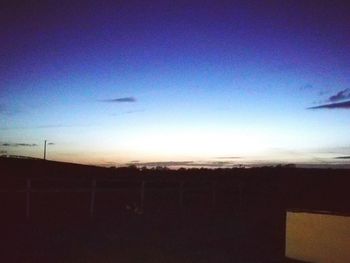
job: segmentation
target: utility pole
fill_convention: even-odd
[[[44,145],[44,160],[46,160],[46,146],[47,140],[45,140]]]

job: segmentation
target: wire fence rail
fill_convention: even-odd
[[[31,210],[32,202],[31,198],[34,193],[89,193],[90,197],[89,204],[89,215],[92,219],[96,214],[96,196],[101,193],[128,191],[138,194],[138,206],[143,212],[145,204],[145,197],[152,195],[152,192],[159,191],[171,191],[177,193],[178,207],[182,208],[184,205],[184,195],[187,193],[196,192],[200,194],[204,194],[209,197],[207,206],[213,208],[216,206],[217,200],[217,194],[220,190],[217,183],[214,181],[192,183],[194,182],[187,182],[182,180],[178,181],[162,181],[132,180],[100,179],[83,180],[47,179],[37,179],[29,178],[22,182],[22,187],[0,188],[0,193],[25,193],[25,215],[28,220],[31,216]],[[235,192],[239,193],[238,200],[240,203],[242,199],[242,196],[241,186],[239,185],[238,190]],[[59,184],[64,184],[64,186],[60,186]]]
[[[170,195],[176,201],[168,204],[174,206],[181,209],[187,206],[188,197],[192,194],[199,196],[205,196],[204,207],[219,210],[223,206],[230,206],[236,211],[240,211],[247,207],[247,201],[253,193],[249,191],[249,185],[242,183],[234,183],[228,184],[214,180],[202,181],[187,181],[182,179],[174,180],[149,180],[140,178],[136,179],[96,179],[60,179],[52,178],[48,179],[42,178],[29,178],[21,180],[11,180],[10,184],[5,188],[6,182],[0,189],[0,194],[24,194],[23,201],[23,206],[25,206],[25,217],[28,219],[32,217],[33,207],[38,202],[34,195],[48,193],[86,193],[87,202],[83,207],[88,207],[86,213],[91,219],[97,215],[96,208],[100,203],[95,199],[106,193],[127,193],[132,200],[137,205],[138,211],[144,211],[148,209],[151,202],[156,202],[160,197],[156,195],[160,192]],[[328,207],[305,207],[298,205],[286,205],[285,210],[293,212],[306,212],[350,216],[350,212],[345,209],[339,211]],[[255,197],[261,201],[266,197],[263,195]],[[63,204],[69,206],[69,202]],[[225,199],[230,196],[232,199]],[[118,198],[117,195],[112,198]]]

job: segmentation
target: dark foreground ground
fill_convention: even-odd
[[[292,260],[270,261],[266,259],[257,260],[257,253],[259,253],[259,247],[251,251],[243,251],[247,241],[244,237],[244,230],[234,227],[232,223],[221,219],[214,219],[210,222],[199,222],[185,223],[180,220],[162,218],[156,223],[145,223],[148,219],[132,216],[123,218],[113,222],[87,222],[79,224],[52,224],[37,223],[15,224],[2,226],[1,234],[3,253],[1,253],[1,262],[36,262],[98,263],[121,262],[129,263],[146,262],[154,263],[158,262],[195,263],[213,262],[217,263],[240,262],[248,263],[267,262],[301,262]]]
[[[6,253],[4,260],[8,262],[232,262],[233,255],[238,253],[234,250],[233,239],[222,237],[214,242],[209,242],[207,235],[216,235],[215,230],[207,228],[205,232],[203,226],[194,226],[190,229],[186,228],[180,223],[167,227],[163,221],[163,226],[145,225],[138,220],[129,218],[114,223],[86,223],[78,225],[45,225],[41,224],[19,225],[6,228],[1,234],[6,241],[4,245]]]
[[[337,212],[350,212],[348,186],[350,181],[349,170],[327,170],[284,168],[230,169],[197,169],[173,171],[169,170],[142,170],[133,168],[111,169],[36,160],[27,160],[0,158],[1,189],[0,194],[0,240],[1,244],[0,262],[12,263],[33,262],[37,263],[44,262],[84,263],[131,262],[223,263],[230,262],[247,263],[300,262],[284,258],[286,211],[291,208]],[[133,211],[126,207],[135,204],[143,209],[139,211]]]

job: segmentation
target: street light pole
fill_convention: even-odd
[[[45,140],[44,145],[44,160],[46,160],[46,146],[47,140]]]

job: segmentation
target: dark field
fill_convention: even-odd
[[[93,222],[67,223],[44,223],[8,224],[2,231],[4,253],[1,255],[6,262],[151,262],[286,262],[281,259],[277,260],[275,255],[266,255],[266,245],[248,237],[252,236],[251,229],[244,228],[246,224],[239,220],[217,218],[205,219],[199,216],[182,216],[174,215],[154,217],[138,216],[127,216],[112,220],[97,220]],[[270,242],[267,237],[264,242]]]
[[[313,170],[290,168],[226,169],[209,170],[203,169],[171,171],[167,170],[140,170],[133,168],[111,169],[60,163],[29,160],[1,159],[2,189],[0,194],[2,235],[3,261],[8,262],[247,262],[285,262],[285,218],[287,209],[322,210],[338,213],[343,213],[349,210],[346,188],[348,170]],[[318,198],[332,192],[333,196],[325,201]]]

